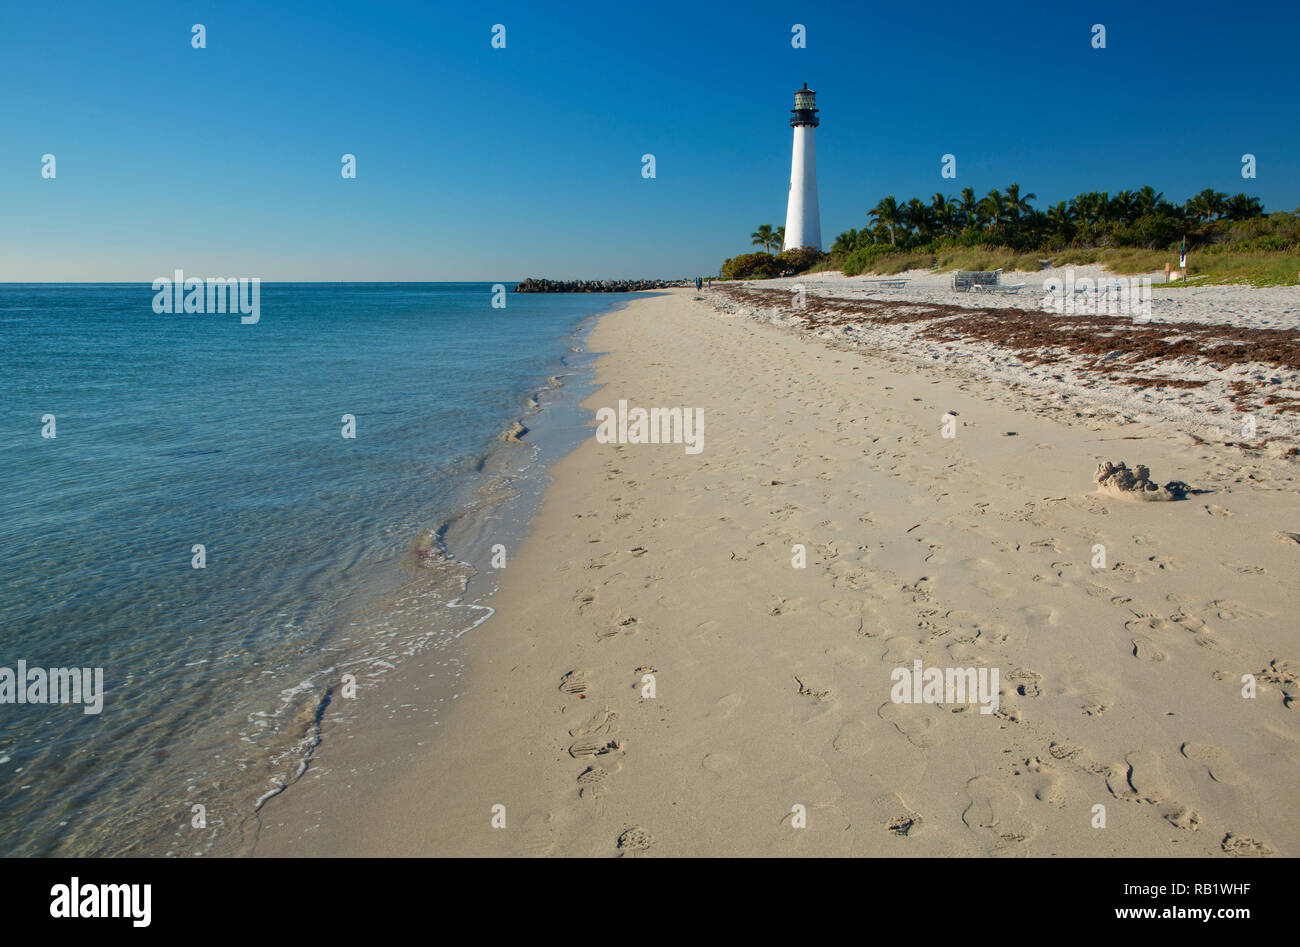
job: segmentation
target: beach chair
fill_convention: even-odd
[[[891,289],[898,289],[905,288],[908,281],[907,279],[872,279],[863,281],[869,286]]]
[[[1001,268],[993,271],[965,271],[959,270],[954,273],[952,279],[952,290],[959,292],[967,292],[971,291],[980,292],[988,288],[997,287],[1000,281]]]

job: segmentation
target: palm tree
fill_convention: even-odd
[[[1135,197],[1136,208],[1139,216],[1153,213],[1160,204],[1163,197],[1163,192],[1156,192],[1151,186],[1143,186],[1137,193]]]
[[[1048,226],[1056,233],[1068,237],[1073,237],[1074,225],[1077,214],[1073,204],[1062,201],[1049,208],[1047,215]]]
[[[1246,196],[1243,192],[1227,199],[1224,206],[1224,216],[1233,221],[1240,221],[1264,216],[1262,204],[1259,198]]]
[[[1013,183],[1006,189],[1006,210],[1009,217],[1014,220],[1031,213],[1033,209],[1029,202],[1036,199],[1036,194],[1031,193],[1021,197],[1018,183]]]
[[[922,241],[928,240],[931,229],[930,209],[919,199],[913,197],[901,210],[904,221],[910,231],[914,231],[917,238]]]
[[[932,218],[944,236],[952,235],[957,229],[956,225],[958,213],[957,205],[951,196],[935,193],[932,198],[930,211]]]
[[[1213,217],[1222,217],[1227,194],[1210,189],[1205,189],[1187,202],[1186,209],[1199,220],[1207,221]]]
[[[859,240],[859,232],[855,229],[851,229],[840,234],[835,240],[831,249],[833,253],[848,253],[855,249]]]
[[[995,230],[1000,220],[1005,217],[1007,210],[1005,199],[999,190],[993,188],[985,198],[980,201],[979,207],[982,214],[989,222],[990,231]]]
[[[895,227],[902,221],[902,211],[894,196],[890,195],[882,199],[869,213],[869,218],[874,222],[882,224],[888,228],[891,245],[896,245]]]
[[[775,236],[770,224],[764,224],[759,226],[755,232],[751,234],[752,241],[752,245],[758,245],[763,247],[765,252],[770,252]]]
[[[1118,224],[1128,224],[1138,216],[1136,196],[1131,191],[1123,190],[1116,194],[1110,204],[1111,216]]]
[[[1070,202],[1080,227],[1091,232],[1101,225],[1107,216],[1108,199],[1104,193],[1093,191],[1079,194]]]
[[[961,190],[959,207],[963,227],[971,226],[976,223],[978,215],[978,204],[972,188],[968,187]]]
[[[777,252],[780,252],[784,246],[785,242],[785,228],[783,224],[781,227],[777,228],[773,242]]]

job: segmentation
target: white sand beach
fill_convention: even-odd
[[[813,301],[807,312],[789,312],[787,283],[803,282],[811,296],[987,307],[989,299],[947,298],[940,278],[917,273],[907,289],[871,291],[839,276],[767,282],[758,287],[663,293],[603,317],[590,336],[600,386],[586,405],[702,408],[705,440],[699,455],[678,444],[599,444],[594,437],[560,462],[531,534],[501,575],[495,615],[463,639],[469,660],[452,710],[435,732],[398,708],[419,704],[430,671],[416,659],[371,695],[375,712],[326,725],[308,774],[264,806],[253,855],[860,856],[1300,856],[1300,825],[1291,815],[1300,764],[1296,619],[1300,598],[1300,502],[1297,497],[1296,369],[1263,362],[1133,362],[1117,374],[1083,356],[1040,364],[991,340],[925,335],[926,321],[871,322]],[[1154,323],[1284,329],[1300,326],[1300,290],[1155,287]],[[997,713],[971,702],[905,703],[891,700],[892,676],[920,660],[925,668],[998,670]],[[1124,461],[1195,491],[1182,501],[1142,504],[1099,492],[1092,475],[1102,461]],[[1259,411],[1255,438],[1241,437],[1234,395]],[[1192,388],[1126,386],[1127,376],[1202,380]],[[997,298],[999,308],[1033,308],[1042,295]]]

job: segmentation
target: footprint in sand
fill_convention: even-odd
[[[860,672],[869,669],[874,663],[869,657],[860,650],[847,647],[826,649],[824,653],[834,661],[836,667]]]
[[[615,737],[597,736],[580,738],[570,746],[568,752],[574,759],[583,759],[603,756],[613,753],[622,753],[625,748],[625,744]]]
[[[1226,785],[1237,785],[1241,780],[1241,775],[1230,755],[1223,749],[1212,744],[1185,742],[1180,747],[1180,752],[1185,758],[1204,765],[1206,773],[1211,780]]]
[[[1041,696],[1041,687],[1042,675],[1026,668],[1017,667],[1006,677],[1013,685],[1014,692],[1019,696],[1033,698]]]
[[[545,857],[551,855],[555,848],[553,819],[549,812],[537,811],[529,813],[522,821],[515,849],[516,853],[524,857]]]
[[[1126,755],[1124,765],[1111,767],[1106,779],[1107,788],[1116,799],[1154,805],[1166,800],[1168,793],[1158,757],[1150,751],[1140,750]]]
[[[573,669],[562,676],[558,689],[564,693],[574,695],[584,694],[589,688],[587,677],[588,671],[581,669]]]
[[[577,602],[577,610],[579,615],[585,615],[591,611],[595,606],[596,600],[596,594],[594,590],[590,589],[580,589],[574,596],[574,601]]]
[[[1061,789],[1062,778],[1051,763],[1045,763],[1037,756],[1026,758],[1023,763],[1023,770],[1017,772],[1017,776],[1022,773],[1032,776],[1031,785],[1033,795],[1036,800],[1045,802],[1058,808],[1064,808],[1064,800]]]
[[[574,737],[594,736],[613,732],[618,714],[606,707],[596,712],[584,722],[569,730],[569,736]]]
[[[1202,821],[1201,816],[1194,810],[1187,806],[1175,805],[1166,809],[1162,814],[1169,823],[1180,830],[1189,831],[1194,831],[1198,829]]]
[[[1101,716],[1113,705],[1116,699],[1115,687],[1109,678],[1090,672],[1073,669],[1062,672],[1062,684],[1066,695],[1081,698],[1081,711],[1084,716]],[[1074,658],[1067,658],[1073,668]]]
[[[1267,574],[1266,570],[1263,567],[1239,561],[1226,561],[1221,564],[1239,574],[1246,575],[1257,575],[1261,576]]]
[[[848,563],[836,563],[827,570],[831,575],[831,584],[833,589],[859,592],[872,589],[874,585],[873,579],[870,573],[855,569]]]
[[[1180,609],[1179,611],[1170,616],[1170,620],[1193,635],[1193,641],[1197,646],[1221,650],[1222,646],[1212,635],[1211,630],[1202,619]]]
[[[880,662],[895,667],[905,666],[909,667],[916,656],[917,644],[915,639],[899,636],[895,636],[885,640],[885,649]]]
[[[1056,625],[1059,620],[1059,612],[1055,607],[1043,605],[1021,607],[1017,610],[1025,625],[1032,630],[1037,630]]]
[[[608,554],[588,561],[585,568],[589,570],[594,570],[603,569],[613,557],[613,554]]]
[[[721,626],[721,622],[714,620],[708,620],[697,625],[691,636],[693,642],[704,644],[716,644],[716,633]]]
[[[1269,857],[1276,853],[1271,846],[1247,836],[1239,835],[1229,832],[1224,837],[1221,843],[1221,849],[1226,853],[1234,857]]]
[[[638,619],[634,617],[621,617],[621,613],[617,613],[611,623],[600,628],[596,631],[596,637],[598,641],[615,637],[619,635],[629,635],[636,634],[638,630]]]
[[[836,752],[849,756],[864,756],[870,751],[873,742],[871,738],[869,728],[864,721],[850,721],[842,726],[833,740],[832,745]]]
[[[924,705],[912,704],[896,704],[891,701],[883,704],[877,709],[877,716],[891,724],[915,747],[929,749],[939,744],[940,738],[935,727],[938,717]]]
[[[1180,608],[1170,616],[1170,620],[1186,630],[1195,634],[1203,633],[1207,633],[1208,629],[1204,621],[1198,617]]]
[[[1125,630],[1131,634],[1153,631],[1161,631],[1168,627],[1166,620],[1153,613],[1135,613],[1136,617],[1125,622]]]
[[[717,700],[714,705],[714,710],[710,712],[707,716],[711,718],[726,719],[730,717],[743,702],[743,696],[739,693],[731,693]]]
[[[1174,571],[1182,567],[1181,561],[1172,557],[1160,556],[1150,556],[1147,560],[1147,569],[1158,571]]]
[[[1283,704],[1289,710],[1300,695],[1300,666],[1295,663],[1279,659],[1271,659],[1268,665],[1258,672],[1257,676],[1260,682],[1278,687],[1282,694]]]
[[[580,798],[587,800],[596,800],[601,798],[605,795],[608,788],[607,782],[610,776],[617,772],[620,764],[613,764],[611,769],[599,764],[592,764],[577,777]]]
[[[789,599],[777,598],[769,608],[768,614],[775,617],[785,615],[798,610],[802,608],[803,598]]]
[[[1155,663],[1167,661],[1168,656],[1162,651],[1148,638],[1142,636],[1138,636],[1131,639],[1133,656],[1143,661]]]
[[[981,666],[987,665],[988,661],[983,652],[976,647],[972,642],[965,640],[956,640],[945,647],[954,665],[958,667]]]
[[[1069,763],[1090,774],[1104,777],[1111,771],[1109,766],[1095,761],[1082,747],[1065,741],[1052,741],[1049,745],[1048,752],[1053,759]]]
[[[832,692],[830,688],[819,687],[808,683],[799,677],[795,675],[794,680],[797,686],[797,693],[801,696],[810,698],[817,701],[825,701],[831,698]]]
[[[890,835],[902,838],[913,836],[920,830],[924,821],[919,813],[912,809],[898,793],[890,792],[873,798],[868,805],[871,821]]]
[[[634,826],[627,829],[618,837],[617,848],[623,857],[634,857],[643,853],[653,846],[654,838],[648,831],[639,826]]]
[[[1221,621],[1236,621],[1257,619],[1267,617],[1266,613],[1250,609],[1234,601],[1226,599],[1220,599],[1207,603],[1206,608],[1211,610]]]
[[[1111,576],[1122,581],[1137,581],[1139,573],[1135,567],[1129,564],[1121,562],[1117,562],[1112,565],[1110,572]]]
[[[977,776],[968,781],[965,790],[969,802],[962,814],[962,821],[971,829],[989,831],[993,836],[986,849],[989,854],[1000,855],[1019,854],[1021,846],[1036,834],[1036,826],[1019,814],[1023,804],[1018,794],[989,777]]]

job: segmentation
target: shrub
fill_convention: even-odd
[[[725,280],[764,279],[778,275],[779,269],[778,258],[766,252],[755,252],[727,259],[722,265],[719,276]]]
[[[825,255],[811,246],[791,249],[783,252],[776,257],[778,268],[778,275],[785,276],[806,272],[821,260]]]

